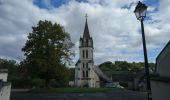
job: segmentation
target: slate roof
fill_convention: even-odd
[[[83,38],[90,38],[90,35],[88,25],[87,20],[86,18],[85,28],[84,29]]]
[[[170,46],[170,41],[169,41],[159,54],[156,59],[158,59],[164,51],[168,46],[169,44]]]

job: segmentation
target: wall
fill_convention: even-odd
[[[0,80],[5,81],[3,82],[7,82],[7,79],[8,73],[3,72],[1,73],[0,74]]]
[[[169,77],[170,77],[170,71],[169,73],[170,69],[170,44],[165,47],[167,48],[164,48],[164,49],[160,54],[157,59],[156,64],[157,62],[157,69],[156,69],[160,76]]]
[[[152,96],[153,100],[170,100],[170,83],[157,81],[152,80],[151,83],[151,87],[152,91],[150,92],[152,92]]]
[[[10,96],[11,88],[11,84],[9,83],[4,83],[4,84],[0,89],[0,100],[10,100]]]

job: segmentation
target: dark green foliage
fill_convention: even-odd
[[[142,62],[132,62],[132,63],[125,61],[115,61],[115,63],[109,62],[111,61],[107,61],[103,63],[99,65],[99,66],[104,73],[108,76],[111,77],[112,74],[116,71],[128,71],[135,72],[144,70],[144,63]],[[149,63],[149,65],[150,71],[154,71],[155,69],[155,63]]]
[[[24,77],[21,75],[19,76],[13,77],[11,81],[12,85],[12,88],[32,88],[30,87],[34,84],[32,84],[32,79],[28,78],[29,77]]]
[[[73,43],[71,42],[70,35],[66,32],[62,26],[56,23],[53,24],[52,22],[48,21],[44,20],[46,21],[39,21],[38,25],[34,27],[32,27],[32,33],[29,33],[28,39],[25,44],[25,45],[22,49],[26,57],[26,59],[21,62],[22,72],[29,77],[33,78],[32,79],[36,78],[40,78],[45,80],[46,86],[47,88],[50,82],[50,79],[54,79],[58,82],[57,83],[61,85],[68,80],[69,75],[69,71],[65,63],[69,63],[71,61],[71,57],[73,54],[71,50],[72,46],[73,48]]]
[[[1,59],[0,57],[0,68],[4,69],[8,69],[8,81],[10,81],[17,76],[19,76],[19,64],[16,64],[18,63],[14,60]]]

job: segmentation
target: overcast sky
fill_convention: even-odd
[[[93,39],[94,43],[94,56],[95,64],[99,64],[105,61],[125,60],[130,62],[135,61],[143,61],[143,55],[142,42],[140,22],[136,18],[133,12],[138,0],[0,0],[0,57],[3,58],[18,60],[19,61],[24,58],[23,54],[21,50],[25,43],[26,42],[28,33],[32,31],[31,27],[36,26],[39,20],[50,20],[55,23],[55,22],[59,23],[64,26],[66,31],[70,33],[72,40],[75,44],[74,48],[76,55],[73,61],[76,62],[79,57],[79,50],[78,45],[79,39],[83,34],[84,27],[85,23],[85,14],[88,13],[88,22],[90,33]],[[144,23],[145,25],[145,29],[148,53],[149,62],[155,62],[155,59],[160,52],[166,44],[170,39],[170,12],[170,0],[142,0],[148,7],[147,17]]]

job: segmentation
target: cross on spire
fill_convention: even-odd
[[[86,12],[85,17],[86,17],[86,21],[87,23],[87,18],[88,16]]]
[[[83,37],[88,38],[90,38],[89,29],[88,29],[87,16],[88,18],[87,14],[85,15],[86,19],[84,31]]]

